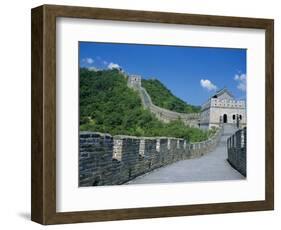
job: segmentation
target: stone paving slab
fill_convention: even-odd
[[[183,182],[215,181],[222,180],[238,180],[245,179],[245,177],[237,171],[231,167],[227,160],[227,154],[226,139],[236,130],[230,130],[228,127],[221,139],[219,144],[215,150],[199,158],[180,161],[155,170],[151,172],[136,178],[133,180],[128,182],[127,184],[141,184],[160,183]]]

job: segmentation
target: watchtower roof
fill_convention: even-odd
[[[232,95],[226,87],[225,87],[219,90],[212,96],[210,97],[213,98],[217,98],[223,94],[226,93],[231,97],[234,98],[233,93]]]

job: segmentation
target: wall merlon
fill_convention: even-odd
[[[247,150],[246,140],[247,134],[247,130],[248,129],[244,128],[239,130],[234,134],[230,137],[229,137],[227,141],[228,161],[231,165],[234,168],[238,171],[243,175],[246,176],[247,172],[246,173],[247,163],[247,159],[246,152],[247,154],[246,148]]]
[[[105,185],[122,184],[154,169],[180,160],[198,157],[208,152],[208,148],[211,148],[217,144],[219,139],[220,131],[219,129],[216,134],[210,139],[203,142],[195,143],[189,143],[182,138],[160,137],[139,137],[120,135],[115,136],[94,132],[80,132],[79,173],[79,186],[88,186]]]

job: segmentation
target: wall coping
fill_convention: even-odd
[[[184,138],[168,137],[162,137],[164,136],[160,137],[157,136],[153,137],[155,136],[151,137],[147,137],[141,136],[140,137],[136,136],[120,135],[116,135],[112,137],[115,139],[134,139],[147,140],[151,140],[166,139],[182,140],[186,140]]]
[[[136,136],[122,135],[115,135],[113,136],[107,133],[94,132],[88,131],[83,131],[79,133],[81,134],[79,135],[86,135],[99,136],[107,138],[112,138],[116,140],[130,139],[141,140],[161,140],[166,139],[184,141],[188,141],[183,138],[169,137],[162,137],[164,136],[158,137],[145,137],[141,136],[141,137]],[[219,128],[211,137],[206,140],[199,142],[189,142],[189,144],[200,144],[212,141],[221,133],[222,129]]]
[[[95,132],[91,131],[80,131],[79,136],[87,135],[96,136],[108,137],[112,138],[113,136],[108,133]]]

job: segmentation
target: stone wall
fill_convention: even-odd
[[[246,143],[247,143],[246,137],[247,137],[246,133],[247,133],[246,127],[244,128],[239,130],[234,134],[230,137],[229,137],[227,141],[228,157],[228,161],[231,165],[234,168],[246,177],[246,172],[247,164],[246,159],[247,161],[247,157],[246,151],[247,147]]]
[[[152,113],[156,116],[157,119],[163,122],[167,123],[180,119],[187,125],[194,127],[198,127],[199,120],[200,114],[198,113],[192,113],[188,114],[184,113],[180,113],[165,109],[154,105],[146,89],[141,86],[141,77],[137,75],[131,75],[126,77],[128,77],[128,86],[138,92],[142,102],[142,105]]]
[[[138,90],[142,101],[143,106],[148,109],[160,120],[166,123],[168,123],[172,121],[180,119],[187,125],[193,126],[194,127],[198,127],[199,117],[199,113],[189,113],[191,114],[180,113],[168,110],[154,105],[149,95],[146,90],[142,87],[140,87],[136,90]]]
[[[112,136],[108,134],[93,132],[80,132],[80,138],[79,165],[79,186],[115,185],[122,184],[138,176],[158,168],[172,163],[181,160],[199,157],[205,154],[215,148],[220,138],[221,130],[217,130],[211,139],[202,142],[194,143],[188,143],[184,139],[165,137],[146,137],[120,136]]]

